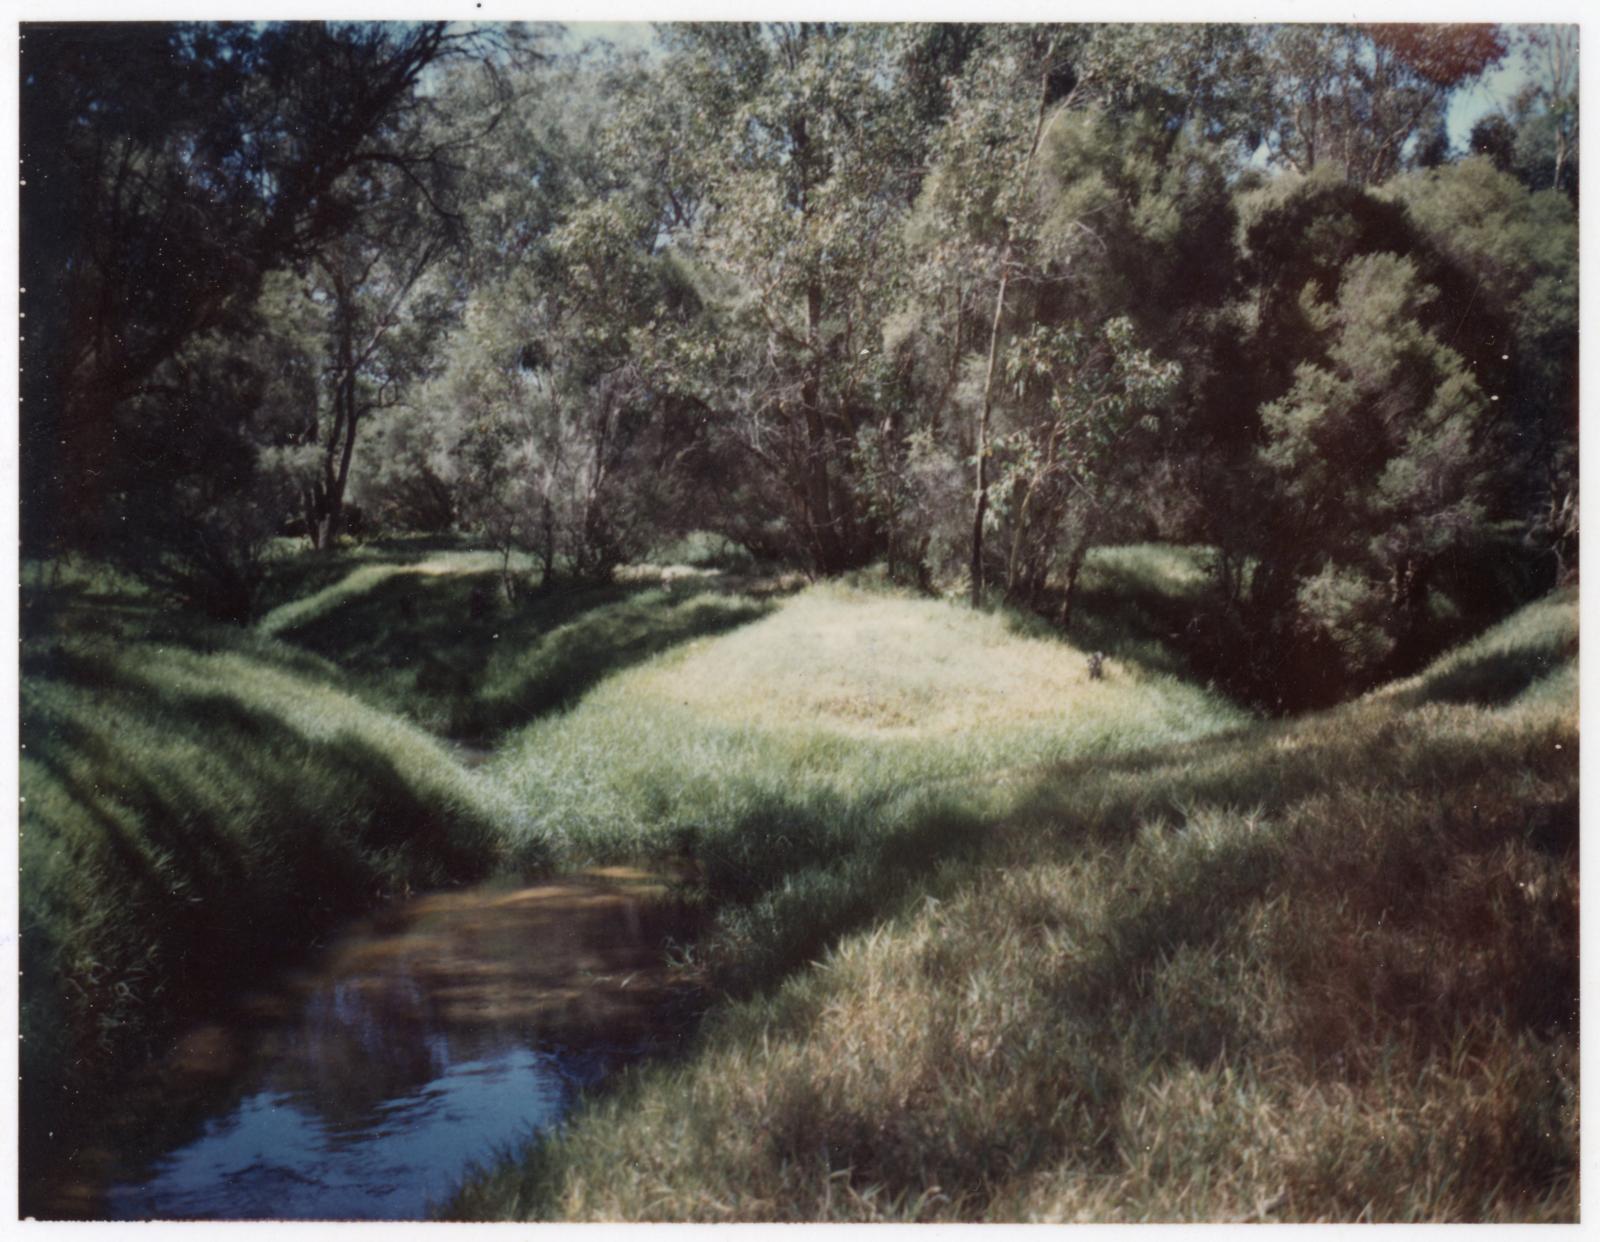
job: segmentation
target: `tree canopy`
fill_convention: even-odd
[[[648,53],[563,40],[556,28],[363,23],[27,24],[22,51],[23,537],[26,553],[108,556],[189,605],[245,621],[274,539],[328,546],[366,531],[464,529],[505,552],[507,593],[521,592],[512,553],[531,553],[542,580],[603,577],[654,542],[702,528],[821,576],[881,561],[907,581],[1036,609],[1070,629],[1079,568],[1096,541],[1163,538],[1210,548],[1214,591],[1186,631],[1194,659],[1264,705],[1316,702],[1413,666],[1463,627],[1507,609],[1576,565],[1577,28],[1464,25],[893,25],[783,22],[661,25]],[[1522,87],[1454,149],[1444,123],[1451,100],[1508,61],[1523,66]]]

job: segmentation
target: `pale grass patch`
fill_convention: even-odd
[[[697,642],[615,688],[617,693],[674,702],[709,720],[774,728],[822,728],[864,738],[952,738],[965,733],[1063,722],[1113,722],[1130,714],[1130,695],[1139,696],[1145,684],[1132,669],[1110,661],[1105,681],[1090,681],[1085,655],[1066,644],[1011,634],[1002,617],[967,612],[937,601],[821,586],[787,602],[771,616],[730,635]]]
[[[696,583],[719,579],[724,576],[724,571],[716,568],[677,563],[639,563],[618,567],[613,576],[615,581],[623,583],[659,583],[665,586],[670,586],[680,583]]]

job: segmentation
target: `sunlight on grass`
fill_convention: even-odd
[[[680,704],[714,721],[778,728],[822,728],[868,738],[950,738],[960,734],[1076,718],[1109,717],[1129,712],[1129,672],[1113,664],[1105,681],[1091,681],[1084,655],[1063,644],[1020,638],[1008,633],[1002,618],[964,612],[931,600],[857,593],[841,587],[815,587],[770,618],[723,639],[695,643],[681,657],[658,664],[628,682],[626,694]]]
[[[256,627],[261,634],[273,636],[306,624],[369,592],[396,575],[440,576],[498,573],[501,567],[501,555],[491,551],[463,551],[436,551],[423,559],[407,563],[376,563],[359,565],[334,583],[311,594],[280,605],[261,618]],[[526,555],[518,554],[513,559],[513,569],[524,573],[532,563]]]
[[[139,1057],[178,994],[216,992],[334,920],[394,894],[504,872],[644,864],[697,909],[701,933],[673,953],[715,1000],[684,1057],[632,1070],[555,1135],[471,1177],[449,1210],[470,1219],[915,1220],[1566,1220],[1576,1215],[1577,603],[1572,591],[1535,603],[1415,676],[1328,712],[1264,722],[1180,677],[1164,633],[1202,581],[1203,551],[1145,546],[1097,553],[1071,640],[1007,612],[979,613],[860,580],[756,599],[738,577],[640,566],[617,583],[473,605],[497,567],[482,554],[435,548],[289,566],[309,592],[250,633],[171,617],[108,581],[68,580],[25,632],[23,692],[24,1070],[31,1084],[64,1082],[67,1064]],[[484,766],[468,770],[438,733],[499,740]],[[1108,637],[1106,677],[1089,678],[1084,647]]]
[[[463,558],[423,562],[416,574],[385,573],[323,605],[317,613],[281,631],[283,638],[332,662],[367,701],[445,736],[482,743],[572,702],[617,671],[699,636],[720,633],[761,616],[770,604],[693,582],[664,588],[658,580],[570,586],[506,601],[497,574],[471,567]]]
[[[1147,543],[1098,547],[1091,549],[1084,566],[1080,589],[1092,589],[1105,586],[1109,582],[1137,582],[1145,589],[1175,596],[1187,596],[1201,589],[1207,581],[1206,562],[1212,551],[1205,547]]]
[[[1061,758],[1183,741],[1244,723],[1248,717],[1195,687],[1110,663],[1104,681],[1090,681],[1084,657],[1069,646],[1010,634],[1003,618],[900,595],[821,585],[783,603],[774,614],[722,636],[697,639],[602,683],[569,713],[534,725],[509,738],[493,768],[544,831],[581,852],[622,848],[662,849],[685,833],[737,835],[759,820],[778,833],[786,821],[812,815],[856,823],[864,834],[893,801],[937,789],[946,799],[967,793],[957,785],[999,786],[1017,768]]]
[[[1576,695],[1570,675],[1576,601],[1557,596],[1428,669],[1416,684],[1450,691],[1436,702],[1405,686],[1296,721],[1247,724],[1163,744],[1066,757],[972,803],[980,848],[963,853],[938,843],[912,882],[879,886],[873,917],[813,943],[812,965],[715,1013],[693,1059],[639,1070],[544,1143],[467,1181],[450,1213],[462,1219],[691,1220],[1573,1220],[1577,1208]],[[630,677],[656,694],[690,694],[689,670],[713,682],[705,703],[773,726],[719,734],[716,746],[675,720],[671,735],[706,768],[749,750],[697,793],[703,799],[753,762],[791,765],[771,786],[787,791],[790,827],[797,789],[853,786],[849,807],[874,787],[864,755],[891,745],[838,720],[821,691],[789,731],[760,671],[747,664],[748,703],[715,663],[716,646],[767,637],[786,678],[800,674],[801,651],[831,651],[858,662],[875,695],[894,695],[899,675],[872,672],[868,643],[823,630],[827,599],[814,594],[706,651],[670,657]],[[905,796],[827,841],[847,861],[776,882],[747,909],[726,909],[707,951],[774,963],[772,922],[790,928],[843,907],[857,871],[885,875],[853,834],[895,833],[940,805]],[[1455,696],[1449,676],[1489,658],[1517,675],[1476,671],[1473,684],[1508,685],[1550,651],[1566,653],[1527,692],[1482,703]],[[898,602],[863,602],[883,641],[912,615]],[[574,733],[590,727],[605,690],[568,719]],[[809,649],[787,627],[822,629]],[[903,645],[936,661],[938,640]],[[659,716],[635,715],[643,738]]]
[[[1374,697],[1393,697],[1410,703],[1443,702],[1473,702],[1489,705],[1509,702],[1527,694],[1575,694],[1575,658],[1578,650],[1577,589],[1568,587],[1526,607],[1473,640],[1449,652],[1420,673],[1382,688]]]

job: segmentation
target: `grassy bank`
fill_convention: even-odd
[[[209,624],[164,608],[133,583],[91,566],[32,566],[25,576],[21,681],[23,1135],[30,1169],[49,1156],[48,1134],[70,1142],[94,1114],[89,1102],[123,1071],[161,1053],[182,1024],[311,950],[325,930],[396,895],[470,882],[499,871],[540,875],[572,857],[490,774],[463,765],[461,751],[423,725],[478,737],[568,703],[588,685],[671,644],[761,615],[771,604],[741,595],[663,587],[658,573],[631,584],[537,595],[514,609],[498,594],[498,558],[458,547],[398,546],[282,559],[267,592],[278,601],[254,631]],[[471,617],[473,592],[491,602]],[[460,664],[441,685],[438,664]]]
[[[24,1126],[86,1108],[93,1077],[156,1049],[181,1011],[305,950],[319,929],[401,891],[593,863],[637,862],[679,875],[702,912],[700,937],[671,951],[716,1000],[684,1057],[627,1073],[553,1138],[471,1179],[449,1211],[474,1219],[1570,1219],[1576,1214],[1576,597],[1536,604],[1412,678],[1334,712],[1263,723],[1185,679],[1166,630],[1200,583],[1195,554],[1158,547],[1105,550],[1087,566],[1072,644],[1031,619],[920,598],[865,579],[786,594],[740,576],[633,570],[612,586],[539,593],[512,607],[493,592],[496,565],[468,549],[429,546],[285,561],[256,632],[212,627],[161,612],[125,582],[34,576],[24,594],[22,785]],[[487,764],[468,769],[445,736],[496,745]],[[1087,648],[1110,652],[1104,680],[1088,677]]]
[[[875,920],[946,859],[982,851],[996,803],[985,791],[1067,757],[1117,753],[1133,745],[1172,744],[1244,723],[1242,713],[1172,677],[1113,661],[1105,681],[1091,681],[1083,654],[1061,641],[1018,635],[1011,619],[874,588],[814,586],[771,615],[720,638],[696,640],[601,684],[570,712],[544,719],[508,736],[490,770],[527,815],[536,840],[553,840],[575,860],[671,861],[697,879],[718,928],[699,949],[722,987],[739,993],[769,985],[819,952],[847,927]]]
[[[326,662],[249,633],[165,614],[127,587],[82,580],[29,594],[21,664],[21,923],[24,1140],[68,1129],[110,1073],[155,1053],[177,1020],[307,950],[319,932],[392,894],[483,877],[500,862],[512,809],[492,784],[466,771],[424,731],[360,702]]]
[[[1334,711],[1283,724],[1247,723],[1189,701],[1169,716],[1160,679],[1125,667],[1063,696],[1045,649],[1016,654],[1038,692],[1004,682],[1005,653],[965,706],[978,728],[941,738],[943,693],[919,717],[902,696],[940,673],[940,629],[953,626],[968,669],[1013,641],[996,628],[986,649],[971,613],[818,593],[700,653],[691,648],[604,689],[503,760],[523,798],[553,782],[538,756],[569,746],[563,769],[585,771],[614,831],[650,833],[626,808],[652,804],[655,825],[699,828],[741,859],[720,883],[734,890],[751,865],[737,845],[754,824],[765,842],[804,835],[815,863],[754,884],[747,904],[728,903],[708,946],[730,994],[684,1062],[637,1071],[553,1138],[469,1182],[449,1211],[464,1218],[779,1220],[1568,1219],[1577,1212],[1576,598],[1566,594],[1530,608],[1413,680]],[[672,753],[608,750],[602,713],[630,703],[686,701],[713,730],[678,734]],[[903,610],[894,649],[867,655],[873,609]],[[840,700],[828,676],[840,666],[878,686],[867,702]],[[820,616],[790,632],[802,609],[850,611],[849,634],[830,638]],[[895,797],[893,775],[944,784]],[[563,830],[595,838],[603,826],[580,820]],[[817,960],[773,950],[803,940]],[[851,915],[840,893],[871,893]]]
[[[735,627],[764,613],[770,604],[745,596],[712,590],[693,579],[664,587],[658,574],[608,585],[568,585],[508,603],[486,555],[445,554],[406,564],[362,564],[322,591],[268,613],[261,628],[337,664],[358,694],[370,703],[446,737],[487,742],[530,719],[569,705],[612,672],[690,639]]]

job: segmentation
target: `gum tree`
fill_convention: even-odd
[[[1181,200],[1182,186],[1162,188],[1134,166],[1143,159],[1159,179],[1181,135],[1227,148],[1238,138],[1251,108],[1248,81],[1249,46],[1240,30],[1233,28],[995,27],[971,58],[953,92],[948,120],[934,142],[932,168],[912,223],[911,242],[920,259],[903,342],[938,361],[906,361],[922,375],[936,421],[957,404],[969,410],[971,431],[959,437],[974,469],[967,577],[975,603],[992,568],[985,538],[991,529],[992,441],[1008,343],[1032,322],[1092,321],[1130,312],[1126,276],[1152,255],[1128,259],[1125,246],[1108,262],[1105,255],[1141,231],[1127,224],[1143,213],[1152,220],[1161,195]],[[1102,146],[1120,122],[1135,122],[1120,137],[1155,136],[1126,161],[1117,156],[1072,167],[1074,142]],[[1178,252],[1168,239],[1150,238],[1158,251]]]
[[[1261,140],[1273,162],[1304,174],[1328,164],[1344,179],[1363,185],[1381,185],[1428,149],[1442,129],[1451,92],[1476,79],[1505,56],[1507,44],[1496,26],[1472,24],[1305,24],[1264,27],[1258,36],[1266,90],[1258,123]]]
[[[706,311],[691,324],[662,334],[653,351],[654,380],[702,423],[702,447],[732,481],[739,507],[762,516],[761,537],[827,575],[861,563],[872,555],[879,539],[855,478],[856,437],[877,421],[873,388],[883,327],[903,265],[899,227],[921,173],[914,102],[895,87],[895,31],[882,27],[779,22],[765,27],[674,27],[665,35],[669,52],[656,80],[662,96],[646,95],[626,115],[648,107],[658,119],[640,118],[646,168],[655,171],[662,241],[681,257]]]
[[[1010,342],[1003,369],[1017,409],[1013,428],[995,440],[1000,525],[1009,531],[1005,586],[1007,598],[1036,605],[1063,544],[1066,552],[1065,585],[1060,624],[1070,626],[1075,590],[1087,551],[1115,505],[1138,472],[1137,462],[1148,457],[1137,450],[1136,437],[1154,431],[1153,411],[1169,397],[1179,377],[1176,363],[1162,361],[1137,345],[1134,327],[1127,318],[1116,318],[1093,331],[1078,323],[1034,328]]]

